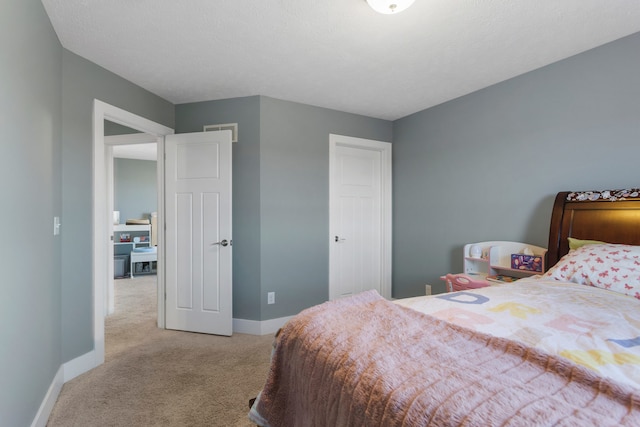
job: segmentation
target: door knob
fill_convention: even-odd
[[[219,242],[213,243],[211,244],[213,245],[219,245],[225,247],[229,245],[229,242],[225,239]]]
[[[339,238],[339,236],[335,236],[335,242],[340,242],[346,240],[345,238]]]

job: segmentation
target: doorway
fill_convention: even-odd
[[[107,183],[111,147],[105,145],[104,128],[105,120],[151,135],[156,141],[158,152],[164,152],[164,136],[174,133],[174,130],[162,125],[98,100],[94,100],[93,121],[93,226],[92,234],[93,240],[93,285],[94,305],[93,309],[94,343],[94,367],[104,363],[104,319],[109,307],[108,286],[108,278],[113,276],[113,256],[109,249],[112,245],[110,238],[113,234],[113,220],[112,216],[113,206],[109,207],[108,196],[109,187]],[[164,328],[164,277],[160,269],[157,274],[158,302],[158,327]],[[163,156],[158,156],[158,206],[164,206],[164,169]],[[162,250],[164,236],[161,231],[158,235],[158,260],[163,259],[164,255]],[[164,223],[162,209],[158,209],[158,223]]]
[[[114,231],[112,244],[109,250],[109,258],[114,260],[114,271],[109,270],[107,289],[107,315],[113,314],[115,307],[114,278],[134,278],[134,272],[156,271],[157,262],[131,263],[131,255],[135,250],[138,258],[157,258],[157,252],[153,252],[158,240],[153,238],[157,233],[158,190],[157,145],[156,138],[151,135],[105,121],[105,148],[107,167],[107,203],[114,213]],[[137,225],[126,225],[132,218]]]
[[[368,290],[376,290],[385,298],[391,298],[391,199],[391,143],[336,135],[330,135],[330,272],[329,299],[334,299]]]

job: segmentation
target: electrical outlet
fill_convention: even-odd
[[[425,287],[425,295],[430,295],[432,294],[432,290],[431,285],[426,284]]]
[[[267,297],[267,303],[270,304],[275,304],[275,292],[268,292]]]

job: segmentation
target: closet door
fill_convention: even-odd
[[[330,196],[330,300],[368,290],[376,290],[384,297],[391,298],[391,144],[383,142],[331,135],[330,166],[331,173]]]

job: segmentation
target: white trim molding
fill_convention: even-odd
[[[93,227],[92,235],[93,239],[93,291],[94,299],[93,314],[95,363],[93,367],[104,363],[104,318],[108,308],[107,303],[107,280],[109,268],[108,248],[111,244],[110,239],[113,223],[107,197],[98,196],[107,194],[106,179],[107,175],[104,128],[105,119],[113,122],[153,136],[158,144],[158,152],[164,152],[164,136],[175,133],[172,129],[96,99],[93,106]],[[158,274],[158,322],[160,327],[164,327],[164,299],[160,297],[164,294],[164,276],[159,269]],[[164,218],[162,209],[158,209],[158,223],[163,224]],[[159,240],[158,259],[162,259],[164,252]],[[163,201],[162,196],[163,188],[159,188],[159,207]],[[163,163],[158,162],[159,176],[163,176],[162,171]],[[163,236],[160,232],[159,239]],[[159,182],[164,181],[159,178]]]
[[[97,366],[96,359],[96,351],[90,351],[60,366],[49,388],[30,427],[45,427],[63,386],[67,382]]]
[[[279,330],[283,326],[294,316],[285,317],[260,321],[233,318],[233,332],[254,335],[264,335],[273,334]]]
[[[55,405],[64,383],[64,367],[60,366],[49,388],[31,425],[31,427],[44,427],[47,425],[48,419]]]
[[[77,357],[71,361],[67,362],[62,365],[63,371],[63,379],[65,383],[86,372],[92,369],[99,364],[96,363],[96,351],[91,351],[81,356]]]

